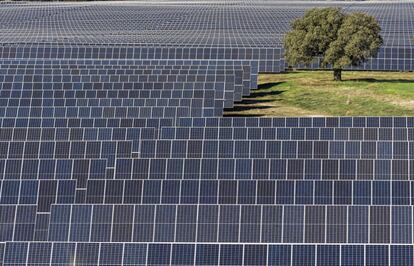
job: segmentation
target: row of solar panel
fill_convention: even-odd
[[[85,63],[84,65],[68,64],[61,64],[57,62],[51,65],[23,64],[5,64],[0,67],[0,72],[4,81],[11,82],[14,80],[20,81],[49,81],[55,78],[58,81],[62,80],[66,81],[70,79],[69,75],[75,75],[77,80],[81,78],[86,79],[85,75],[99,76],[103,76],[103,78],[116,81],[121,79],[127,81],[134,77],[126,77],[133,75],[149,75],[153,74],[168,75],[178,74],[185,75],[207,74],[222,75],[236,71],[242,71],[249,72],[250,64],[245,62],[240,62],[240,64],[210,64],[206,65],[190,64],[180,63],[176,62],[173,64],[169,62],[162,62],[166,65],[160,64],[143,65],[144,62],[139,62],[135,65],[89,65]],[[122,77],[116,77],[117,74]]]
[[[365,118],[362,118],[363,123],[353,123],[352,120],[358,118],[346,117],[309,118],[274,118],[232,117],[216,118],[218,117],[202,118],[186,118],[177,118],[174,124],[172,119],[166,118],[162,119],[156,118],[151,119],[145,118],[132,118],[128,119],[116,118],[111,119],[75,118],[67,119],[57,118],[20,118],[16,119],[10,118],[0,118],[0,127],[69,127],[73,128],[80,127],[157,127],[168,127],[175,126],[176,122],[178,127],[218,127],[222,128],[245,127],[254,127],[269,128],[286,127],[290,128],[305,127],[312,127],[323,128],[327,127],[358,128],[410,128],[414,127],[414,117],[374,117],[371,119],[378,122],[365,124]],[[325,124],[325,119],[327,121],[340,119],[347,122],[340,125],[333,126]],[[305,121],[305,123],[298,124],[298,121]],[[380,126],[379,124],[380,119],[382,121]],[[367,120],[372,120],[368,117]],[[287,125],[284,121],[287,120]]]
[[[273,179],[352,180],[358,179],[367,180],[413,180],[414,168],[414,160],[372,160],[350,159],[345,160],[323,159],[216,159],[117,159],[115,145],[108,144],[108,149],[114,151],[101,155],[106,159],[0,159],[0,179],[62,179],[80,176],[86,178],[90,173],[90,178],[129,179],[245,179]],[[110,175],[104,175],[107,166],[116,171]]]
[[[187,47],[178,45],[170,46],[166,45],[160,46],[142,43],[139,47],[127,46],[122,47],[119,43],[112,46],[95,44],[91,45],[73,44],[75,45],[68,44],[64,46],[57,44],[36,44],[26,44],[25,46],[11,45],[4,45],[0,50],[0,57],[5,58],[9,58],[13,54],[32,54],[47,55],[43,58],[50,58],[50,55],[63,54],[72,54],[71,58],[75,58],[86,55],[95,54],[94,58],[114,55],[117,59],[120,55],[120,58],[143,55],[161,54],[163,58],[168,58],[171,56],[178,57],[193,54],[201,55],[208,58],[210,56],[221,58],[229,54],[233,57],[239,57],[252,56],[254,57],[245,59],[275,59],[270,55],[280,56],[283,49],[279,47],[272,48],[268,47],[217,47],[201,46],[197,47],[193,46]],[[406,46],[397,47],[387,46],[381,48],[377,56],[381,58],[387,57],[400,58],[410,58],[414,52],[413,48]]]
[[[2,102],[2,106],[10,107],[12,108],[18,106],[42,107],[42,103],[47,107],[60,107],[62,102],[67,102],[69,107],[84,107],[86,100],[91,106],[96,105],[102,102],[114,102],[118,104],[127,104],[119,107],[126,107],[131,106],[131,99],[134,99],[134,103],[149,99],[158,99],[161,101],[176,100],[192,99],[202,101],[215,101],[220,104],[221,108],[225,106],[233,106],[234,98],[234,91],[228,90],[230,86],[222,84],[215,83],[207,89],[201,88],[194,88],[198,85],[194,84],[185,87],[189,89],[174,89],[170,90],[156,89],[140,89],[136,90],[130,89],[126,90],[120,89],[121,90],[103,89],[95,90],[92,88],[85,90],[59,89],[31,90],[4,90],[1,92]],[[130,101],[124,100],[129,98]],[[215,90],[216,88],[221,90]]]
[[[332,205],[414,205],[414,183],[410,181],[285,181],[207,180],[106,180],[90,179],[86,181],[85,187],[77,187],[76,180],[8,180],[0,181],[0,204],[37,204],[37,212],[50,212],[50,204],[72,204],[77,203],[100,204],[104,203],[117,204],[267,204]]]
[[[67,64],[69,62],[49,62],[49,65],[40,64],[35,62],[4,62],[0,69],[8,70],[9,69],[29,69],[26,71],[31,72],[38,68],[47,69],[75,69],[76,71],[84,69],[97,70],[107,69],[111,70],[118,69],[128,69],[126,70],[141,68],[141,66],[148,67],[159,66],[165,64],[168,66],[210,66],[208,67],[217,66],[243,66],[251,69],[250,75],[253,77],[257,76],[258,71],[263,71],[271,72],[273,68],[278,67],[278,65],[274,66],[275,63],[273,61],[269,63],[264,62],[257,65],[257,62],[249,61],[239,61],[233,62],[221,61],[207,61],[207,62],[192,60],[184,61],[180,60],[169,62],[171,61],[159,60],[151,60],[147,61],[132,61],[127,64],[123,62],[117,62],[113,65],[105,65],[111,62],[97,62],[97,65],[91,65],[90,62],[79,62],[79,65]],[[277,70],[273,70],[274,73]],[[161,68],[165,69],[166,67]]]
[[[106,75],[113,76],[113,75],[154,74],[195,74],[220,73],[230,71],[243,71],[244,78],[248,78],[250,73],[251,68],[258,69],[251,63],[242,61],[234,62],[226,62],[226,64],[220,64],[220,62],[206,62],[209,64],[200,64],[196,61],[175,61],[171,62],[167,61],[151,61],[147,62],[139,61],[135,64],[123,65],[120,63],[113,65],[107,65],[102,62],[98,65],[88,64],[88,62],[82,62],[78,65],[74,63],[64,62],[49,62],[49,64],[30,64],[30,62],[16,62],[16,64],[4,63],[0,67],[0,71],[1,75],[10,75],[14,76],[19,75],[69,75]]]
[[[135,59],[156,60],[160,59],[179,60],[238,60],[255,61],[259,63],[261,71],[281,72],[287,67],[282,56],[283,52],[280,48],[276,48],[276,50],[263,48],[255,53],[244,52],[244,48],[234,48],[235,52],[228,51],[223,53],[209,54],[204,53],[205,47],[198,51],[187,51],[183,53],[172,51],[179,48],[171,48],[172,52],[167,51],[158,53],[147,53],[143,52],[140,54],[117,54],[110,51],[106,53],[87,53],[72,53],[70,48],[61,48],[70,50],[57,53],[47,53],[40,51],[19,51],[2,54],[3,59],[35,58],[44,59],[71,59],[75,58],[82,59],[95,59],[108,60],[119,59],[123,60],[128,59]],[[348,68],[351,69],[377,70],[397,70],[408,71],[413,69],[414,64],[414,60],[407,59],[408,57],[398,55],[400,48],[390,48],[397,50],[392,53],[385,50],[388,48],[382,48],[377,58],[372,58],[361,66]],[[322,66],[317,62],[309,66],[298,66],[305,68],[318,69]],[[408,48],[411,50],[402,51],[402,54],[412,54],[412,48]]]
[[[63,159],[59,160],[41,159],[22,159],[20,160],[4,159],[0,161],[0,179],[29,179],[33,180],[40,179],[74,179],[78,180],[78,185],[84,187],[87,179],[99,179],[106,178],[107,170],[107,159]],[[109,161],[115,161],[115,156],[108,156]],[[108,174],[108,178],[112,179],[113,175]]]
[[[3,87],[4,91],[11,90],[10,92],[22,90],[22,94],[26,90],[44,90],[42,89],[50,90],[50,94],[54,90],[66,89],[75,90],[93,90],[98,89],[97,86],[108,90],[116,88],[123,90],[128,90],[144,88],[151,89],[157,89],[159,84],[160,89],[182,89],[186,90],[203,89],[207,88],[210,90],[217,92],[215,98],[218,99],[225,99],[224,103],[224,107],[232,107],[235,98],[241,97],[242,89],[241,85],[238,90],[238,97],[234,97],[234,84],[217,82],[217,83],[179,83],[183,85],[180,88],[178,83],[165,83],[171,85],[171,88],[163,88],[163,83],[155,83],[151,84],[143,83],[73,83],[9,83],[3,83]],[[204,112],[204,115],[217,115],[221,113],[223,105],[218,104],[217,111],[213,110]],[[159,113],[154,115],[157,117],[163,116],[163,114],[159,114],[162,110],[159,109],[154,111]],[[151,114],[145,114],[145,112],[152,112],[149,110],[144,112],[144,117],[149,117],[146,115],[153,115]],[[31,110],[27,110],[21,112],[29,114]],[[4,88],[5,84],[10,84],[9,88]],[[11,116],[4,110],[5,115],[9,117]],[[18,110],[12,110],[11,108],[10,112],[14,113]],[[197,113],[203,113],[203,109]],[[160,102],[164,107],[165,103]],[[144,86],[136,87],[140,84]],[[56,87],[60,84],[61,88]],[[22,85],[27,84],[29,87]],[[19,114],[19,116],[24,115],[25,114]],[[50,85],[49,88],[45,85]],[[145,85],[151,85],[146,87]],[[224,89],[224,95],[222,94]],[[177,104],[176,102],[171,104]],[[6,93],[4,96],[7,97]],[[12,113],[11,117],[13,117]]]
[[[194,59],[190,60],[164,59],[100,59],[96,58],[92,59],[45,59],[41,58],[31,59],[27,58],[11,59],[0,59],[1,64],[0,69],[15,69],[36,68],[69,69],[73,68],[78,69],[85,69],[89,68],[96,69],[117,69],[121,67],[128,69],[134,69],[138,66],[163,66],[168,68],[170,66],[192,66],[194,65],[210,67],[217,66],[251,66],[254,70],[258,70],[258,61],[232,60],[202,60]]]
[[[28,59],[34,58],[47,59],[60,58],[64,59],[68,58],[72,59],[76,58],[83,59],[165,59],[206,59],[251,60],[280,60],[283,52],[282,48],[221,48],[199,47],[121,47],[117,45],[113,47],[95,45],[95,47],[78,45],[74,46],[43,46],[35,43],[32,47],[23,46],[11,47],[4,46],[0,47],[0,58],[6,59],[23,58]],[[383,52],[391,54],[391,49],[408,53],[413,51],[409,48],[388,48]]]
[[[91,82],[91,80],[99,82],[102,78],[105,81],[117,82],[121,81],[133,81],[134,76],[156,74],[161,78],[165,79],[164,75],[190,75],[190,76],[211,74],[212,75],[226,75],[226,73],[231,74],[232,71],[245,71],[241,66],[217,66],[214,70],[213,66],[208,67],[206,66],[183,66],[171,66],[168,68],[165,66],[155,68],[154,66],[143,66],[140,68],[129,69],[124,68],[112,69],[78,69],[74,68],[68,69],[32,68],[17,69],[11,68],[0,68],[0,77],[3,82],[11,82],[15,81],[20,82],[24,81],[27,82],[53,81],[62,82],[67,82],[83,80],[86,82]]]
[[[96,127],[68,128],[50,127],[32,128],[28,127],[0,128],[0,141],[22,140],[20,141],[38,140],[99,140],[101,135],[104,141],[108,138],[116,140],[122,140],[126,138],[132,138],[133,135],[140,136],[135,139],[154,139],[158,134],[160,140],[171,140],[175,139],[190,140],[214,140],[218,139],[225,140],[313,140],[329,141],[327,140],[350,141],[410,141],[414,140],[414,128],[221,128],[217,127],[213,128],[188,128],[162,127],[156,133],[154,128],[135,127],[131,123],[131,127],[112,127],[104,128]],[[143,132],[142,137],[139,132]]]
[[[224,94],[228,106],[225,107],[229,108],[232,107],[234,101],[240,101],[246,87],[240,83],[240,84],[218,82],[216,83],[193,83],[188,83],[98,83],[84,83],[83,86],[78,83],[31,83],[17,84],[13,85],[4,83],[2,95],[3,99],[12,98],[10,99],[29,98],[50,98],[54,97],[61,98],[86,98],[122,98],[126,95],[137,98],[158,98],[162,97],[169,98],[179,98],[183,94],[206,92],[213,90],[213,95],[217,95],[217,99],[222,99]],[[9,88],[4,88],[9,85]],[[197,93],[194,97],[197,98]],[[168,96],[169,94],[175,96]]]
[[[76,112],[82,113],[87,112],[95,113],[108,112],[112,112],[109,110],[114,110],[118,113],[123,112],[139,111],[139,108],[150,107],[191,107],[197,109],[203,110],[203,108],[221,108],[216,111],[219,113],[225,103],[221,100],[215,98],[215,91],[205,91],[199,90],[195,91],[177,93],[185,97],[181,98],[146,98],[144,97],[135,99],[127,98],[107,98],[103,99],[91,98],[80,100],[73,98],[66,99],[56,98],[21,98],[3,99],[0,109],[2,113],[25,113],[28,109],[30,113],[36,113],[40,111],[43,113],[56,112],[68,112],[68,116],[71,117],[71,113]],[[146,90],[136,94],[153,97],[169,95],[171,93],[162,93],[162,91],[156,91]],[[126,106],[121,103],[128,103]],[[109,90],[104,92],[110,93]],[[18,107],[19,111],[15,112]]]
[[[42,60],[13,61],[0,59],[2,63],[0,67],[0,74],[5,75],[28,74],[46,75],[57,74],[63,75],[66,74],[95,75],[100,74],[117,75],[153,73],[202,73],[214,71],[237,70],[248,71],[253,63],[241,61],[219,61],[208,61],[208,64],[196,60],[192,61],[182,61],[179,65],[179,61],[175,61],[133,60],[134,64],[128,64],[120,62],[113,65],[106,64],[105,60],[100,60],[95,64],[91,64],[92,60],[83,61],[79,64],[76,63],[77,60],[71,60],[67,61],[61,60],[46,61]],[[43,64],[38,64],[38,61],[43,61]],[[160,64],[155,64],[157,62]]]
[[[223,99],[224,95],[228,96],[228,92],[216,91],[209,89],[205,90],[202,88],[195,89],[192,84],[191,89],[186,90],[180,89],[174,90],[152,89],[124,90],[100,89],[95,91],[91,88],[87,90],[55,90],[51,89],[41,90],[27,90],[23,91],[15,90],[1,91],[2,103],[10,104],[11,106],[25,102],[42,103],[47,103],[49,106],[51,101],[58,103],[62,101],[75,104],[84,102],[86,98],[90,102],[118,102],[125,103],[127,107],[130,105],[127,99],[132,99],[136,101],[148,99],[173,99],[188,98],[192,97],[196,99],[212,98],[216,95]]]
[[[6,118],[54,118],[52,117],[61,118],[140,118],[169,118],[195,116],[197,117],[214,116],[219,116],[223,114],[223,108],[208,108],[204,109],[200,107],[196,108],[192,108],[183,106],[169,106],[165,107],[159,106],[150,106],[148,107],[106,107],[102,108],[86,107],[52,108],[54,107],[46,108],[12,108],[6,111],[4,108],[0,108],[0,116]]]
[[[120,118],[0,118],[0,124],[1,128],[10,128],[21,127],[36,128],[43,127],[66,128],[82,128],[86,127],[95,128],[118,128],[141,127],[145,127],[158,128],[162,126],[172,126],[175,124],[173,118],[134,118],[130,119]]]
[[[49,158],[60,159],[68,158],[75,159],[107,158],[109,156],[115,156],[118,158],[131,158],[133,152],[138,152],[139,148],[139,139],[135,142],[131,140],[121,141],[110,140],[108,141],[102,141],[97,141],[90,142],[78,141],[66,141],[26,142],[0,142],[0,158],[5,159],[45,159]]]
[[[315,180],[322,179],[338,180],[345,179],[363,179],[408,180],[412,180],[414,172],[414,160],[373,160],[351,159],[344,160],[340,159],[222,159],[156,159],[119,159],[116,163],[116,178],[127,179],[238,179],[311,179]],[[20,160],[9,160],[14,163],[20,165]],[[6,179],[11,174],[6,171],[5,172]]]
[[[37,71],[47,71],[56,70],[60,71],[67,70],[71,70],[76,73],[81,70],[88,70],[92,71],[103,70],[125,70],[148,69],[156,70],[167,69],[188,69],[189,67],[197,69],[206,69],[215,70],[213,69],[240,70],[241,67],[243,71],[243,78],[246,82],[250,81],[250,88],[257,88],[256,82],[258,69],[257,62],[241,61],[218,61],[176,60],[116,60],[112,61],[98,60],[55,60],[51,61],[35,60],[31,61],[27,60],[10,61],[5,60],[0,66],[0,70],[7,71],[11,70],[25,73],[29,73]],[[249,93],[246,89],[244,92]]]
[[[190,67],[197,66],[203,69],[214,69],[218,67],[243,67],[243,69],[250,67],[257,72],[259,68],[259,64],[257,61],[235,60],[199,60],[195,59],[191,60],[187,60],[151,59],[131,59],[127,60],[121,59],[46,59],[28,59],[23,58],[19,59],[0,59],[1,64],[0,69],[20,72],[27,69],[27,71],[35,71],[38,69],[64,71],[72,69],[75,70],[116,70],[121,69],[132,70],[145,67],[145,69],[178,69],[187,69]]]
[[[116,98],[109,99],[89,98],[85,99],[79,98],[70,99],[52,98],[22,98],[18,99],[14,98],[8,99],[0,99],[0,108],[13,107],[28,108],[26,107],[59,108],[63,107],[67,108],[74,107],[78,108],[85,107],[141,107],[162,106],[166,107],[171,106],[185,106],[197,108],[211,108],[223,106],[223,101],[219,100],[214,100],[214,91],[205,91],[201,90],[197,91],[170,91],[166,93],[162,91],[151,90],[141,91],[138,93],[144,97],[134,98]],[[165,97],[165,95],[173,95],[176,97]],[[162,96],[162,98],[156,96]],[[109,89],[107,92],[110,93]]]
[[[128,70],[143,69],[188,69],[196,66],[202,69],[227,69],[233,67],[243,67],[244,70],[250,67],[256,72],[263,64],[256,61],[240,60],[198,60],[196,59],[188,60],[151,59],[131,59],[127,60],[123,59],[101,59],[97,58],[93,59],[31,59],[20,58],[22,59],[0,59],[1,64],[0,68],[2,72],[7,71],[16,71],[16,73],[21,73],[24,69],[24,73],[30,73],[38,71],[42,72],[47,72],[51,70],[60,72],[64,72],[72,69],[76,71],[83,70],[88,70],[92,71],[101,70],[114,70],[123,69]],[[269,62],[263,62],[268,64]]]
[[[221,139],[220,140],[309,140],[340,140],[379,141],[392,140],[399,141],[409,141],[414,140],[414,128],[405,128],[401,127],[395,128],[353,128],[309,127],[298,128],[278,127],[189,127],[162,127],[160,130],[159,139],[166,139],[201,140]]]
[[[314,127],[323,128],[327,127],[358,128],[410,128],[414,127],[414,117],[373,117],[372,120],[377,122],[365,124],[365,117],[361,119],[362,123],[351,121],[358,118],[346,117],[308,118],[275,118],[231,117],[219,118],[215,117],[213,118],[180,118],[176,119],[177,123],[177,127],[219,127],[223,128],[242,127],[259,127],[268,128],[287,127],[291,128],[304,127]],[[114,127],[123,127],[122,124],[134,125],[134,127],[146,127],[143,125],[150,124],[154,127],[172,127],[171,119],[142,119],[138,118],[132,119],[65,119],[42,118],[30,119],[14,119],[0,118],[1,127],[31,127],[30,122],[37,125],[32,127],[40,127],[39,125],[46,127],[75,127],[81,127],[78,125],[82,124],[82,127],[105,127],[109,124],[114,124]],[[345,122],[340,125],[332,126],[325,124],[325,118],[327,122],[331,119],[335,120],[340,119]],[[299,125],[298,120],[303,121],[307,121],[306,124]],[[380,126],[378,121],[382,121]],[[288,125],[291,121],[293,125]],[[372,119],[366,118],[368,120]]]
[[[81,265],[133,265],[138,266],[181,265],[236,265],[253,266],[266,265],[279,266],[283,265],[302,266],[331,266],[335,265],[350,266],[360,265],[375,266],[413,266],[413,247],[409,245],[283,245],[227,244],[190,244],[144,243],[140,244],[126,243],[68,243],[56,242],[52,243],[38,242],[8,242],[0,245],[0,259],[3,255],[4,266],[31,264],[63,265],[75,263]]]
[[[225,70],[211,70],[199,73],[166,73],[160,74],[158,69],[144,70],[150,73],[141,73],[124,75],[102,74],[89,75],[91,74],[81,75],[72,73],[63,75],[59,74],[48,75],[28,74],[2,75],[0,76],[1,82],[4,82],[10,85],[9,83],[43,83],[57,82],[58,83],[69,83],[71,82],[76,83],[80,82],[91,83],[91,82],[102,83],[110,82],[117,83],[131,83],[156,82],[160,83],[167,82],[179,83],[186,82],[234,82],[234,75],[236,72],[239,76],[240,81],[243,74],[242,70],[237,69]],[[174,72],[173,70],[169,71],[170,72]]]
[[[51,99],[55,98],[63,100],[80,98],[97,99],[115,100],[118,98],[124,98],[128,97],[135,98],[161,98],[170,99],[171,97],[178,99],[181,97],[187,98],[192,95],[195,98],[213,98],[214,97],[218,100],[224,100],[227,105],[232,106],[236,98],[234,89],[239,90],[237,93],[241,97],[241,86],[232,84],[218,83],[209,83],[205,85],[200,85],[204,83],[184,83],[180,84],[175,87],[166,88],[170,85],[163,84],[160,86],[147,83],[136,84],[128,88],[121,86],[119,87],[115,84],[108,83],[104,84],[87,84],[82,88],[75,88],[76,85],[72,83],[67,87],[61,83],[57,83],[55,88],[47,88],[45,83],[45,88],[34,89],[32,85],[28,85],[32,88],[25,89],[21,88],[15,89],[4,89],[1,94],[3,99],[11,101],[26,100],[32,98],[40,98]]]
[[[229,50],[222,53],[205,52],[208,48],[193,48],[185,49],[182,52],[176,51],[181,48],[157,48],[159,51],[130,51],[130,53],[116,53],[109,49],[106,51],[98,52],[99,48],[97,48],[96,52],[86,51],[80,53],[71,51],[76,47],[61,47],[62,51],[56,52],[44,52],[35,48],[31,52],[29,48],[18,47],[15,49],[20,51],[5,52],[0,56],[4,59],[19,59],[28,58],[33,59],[37,58],[42,59],[71,59],[75,58],[82,59],[94,59],[109,60],[118,59],[122,60],[129,59],[159,60],[163,59],[176,60],[237,60],[256,61],[259,65],[261,71],[272,72],[281,72],[287,67],[282,56],[283,50],[279,48],[259,48],[254,52],[245,51],[245,48],[233,48],[233,51]],[[413,69],[414,64],[414,60],[410,60],[405,54],[412,54],[412,47],[405,51],[406,48],[381,48],[377,58],[372,58],[361,66],[357,67],[351,67],[348,69],[381,70],[397,70],[408,71]],[[305,68],[318,69],[322,67],[317,61],[310,66],[298,66]],[[395,49],[395,51],[387,51],[387,49]],[[400,51],[404,56],[399,56]],[[8,49],[7,46],[2,49]]]
[[[258,74],[258,68],[253,62],[241,61],[237,63],[233,64],[220,64],[220,62],[208,62],[205,64],[200,65],[200,62],[196,61],[189,61],[190,65],[184,61],[170,62],[163,62],[155,61],[155,64],[152,59],[147,65],[117,65],[113,66],[109,65],[99,65],[97,66],[86,64],[75,66],[77,65],[62,65],[58,63],[55,63],[51,65],[27,65],[18,63],[17,65],[7,65],[0,68],[6,70],[10,69],[25,70],[25,72],[30,72],[34,71],[39,68],[52,70],[59,69],[74,69],[74,73],[80,70],[88,70],[92,71],[105,70],[119,70],[117,69],[133,70],[143,68],[148,69],[158,65],[160,69],[167,69],[171,66],[195,66],[200,67],[204,66],[211,67],[220,66],[229,67],[236,66],[233,68],[239,68],[237,67],[242,66],[246,68],[244,73],[245,77],[250,77],[252,89],[257,87],[256,81]],[[165,67],[162,67],[158,64],[169,64]],[[137,62],[138,64],[147,62]],[[263,72],[266,70],[260,70]],[[270,72],[271,70],[266,71]]]
[[[355,128],[366,127],[374,128],[407,127],[414,127],[414,117],[216,117],[214,118],[181,118],[177,120],[177,127],[263,127],[287,127],[291,128],[302,127],[343,127],[347,128],[351,127]]]
[[[20,90],[96,90],[138,90],[142,89],[175,90],[214,89],[212,87],[218,83],[222,86],[217,86],[216,90],[226,90],[234,91],[234,82],[194,82],[190,81],[188,82],[133,82],[90,82],[86,83],[76,82],[40,82],[36,83],[32,82],[22,83],[2,83],[1,89],[9,91]]]
[[[37,128],[17,127],[15,128],[0,128],[0,141],[76,141],[113,140],[129,140],[152,139],[158,134],[154,128],[139,128],[135,127],[121,128],[116,127],[110,128],[63,128],[45,127]],[[91,145],[89,141],[85,145]]]
[[[220,141],[212,140],[197,140],[193,141],[181,140],[140,140],[136,138],[130,137],[126,141],[113,139],[109,141],[98,140],[90,141],[58,141],[52,140],[40,141],[0,141],[0,158],[16,159],[21,158],[94,158],[100,154],[115,154],[125,156],[131,155],[131,152],[139,152],[141,158],[246,158],[254,159],[269,158],[278,158],[287,159],[291,158],[308,159],[414,159],[414,142],[387,142],[383,141],[377,142],[337,141],[236,141],[224,140]],[[106,149],[110,142],[114,147],[118,146],[117,150]],[[120,153],[120,149],[125,151]]]
[[[192,60],[186,61],[152,60],[124,60],[112,62],[103,60],[69,61],[60,60],[54,61],[44,61],[40,60],[30,61],[8,61],[0,60],[1,64],[0,69],[3,72],[28,73],[42,73],[55,72],[57,71],[62,73],[68,71],[73,74],[77,74],[81,71],[91,74],[95,72],[103,72],[110,73],[122,71],[128,72],[132,70],[152,70],[154,74],[162,70],[169,70],[173,73],[178,70],[199,69],[203,70],[206,69],[210,72],[216,70],[220,71],[225,70],[243,70],[247,79],[250,76],[257,76],[258,66],[254,62],[242,61],[202,61]]]
[[[240,62],[240,64],[222,64],[211,62],[206,65],[200,65],[195,62],[191,61],[192,64],[186,64],[186,62],[155,62],[161,64],[152,64],[143,65],[144,62],[137,62],[137,65],[86,65],[64,65],[57,63],[50,65],[27,65],[23,64],[11,65],[4,65],[0,66],[0,71],[10,73],[14,76],[19,75],[26,75],[30,74],[37,75],[49,75],[53,74],[62,75],[87,75],[100,76],[105,75],[112,76],[117,74],[122,75],[131,75],[135,74],[140,75],[155,73],[154,74],[158,73],[163,75],[172,74],[190,75],[199,74],[212,74],[231,71],[237,72],[242,71],[244,80],[248,80],[258,75],[250,71],[253,67],[252,64],[244,62]],[[5,76],[10,74],[1,74]]]
[[[240,69],[247,70],[250,68],[257,71],[259,66],[256,61],[232,60],[225,61],[213,60],[170,60],[166,59],[154,60],[106,60],[102,59],[70,60],[52,60],[36,59],[32,60],[28,59],[22,59],[10,60],[0,59],[1,64],[0,69],[0,73],[5,74],[53,74],[51,73],[62,74],[66,73],[79,74],[81,73],[88,74],[100,73],[105,74],[113,74],[117,73],[122,74],[130,73],[132,74],[136,71],[146,73],[146,70],[159,71],[169,70],[171,74],[179,70],[198,70],[209,71],[220,70],[218,71]]]
[[[11,83],[35,83],[64,82],[62,83],[71,82],[75,83],[80,82],[84,83],[93,82],[112,82],[116,83],[127,82],[133,83],[138,82],[171,82],[175,83],[186,82],[212,82],[216,81],[227,82],[233,82],[235,77],[231,76],[233,71],[227,71],[230,73],[216,73],[219,71],[215,71],[212,73],[195,73],[197,74],[182,73],[172,74],[168,73],[164,74],[156,73],[146,73],[122,75],[110,75],[106,74],[98,75],[83,75],[73,74],[63,75],[59,74],[47,75],[27,74],[5,75],[0,75],[0,82]],[[147,70],[148,72],[152,72],[151,70]]]
[[[220,205],[118,205],[106,204],[102,205],[76,204],[64,205],[52,205],[48,230],[48,241],[59,242],[147,242],[250,243],[351,243],[413,244],[413,214],[411,206],[316,206],[286,205],[282,206]],[[33,241],[36,216],[36,205],[0,205],[3,217],[0,222],[3,229],[0,233],[0,241]]]
[[[233,82],[234,78],[233,73],[223,74],[216,73],[178,74],[153,74],[151,73],[147,74],[116,75],[60,75],[56,74],[52,75],[23,75],[17,74],[14,76],[0,76],[0,82],[8,84],[13,83],[13,88],[17,88],[23,82],[23,86],[28,83],[53,83],[51,84],[60,83],[110,83],[108,82],[114,83],[119,86],[123,83],[138,83],[155,82],[159,83],[166,82],[172,83],[195,82]]]
[[[79,192],[76,194],[76,180],[28,180],[22,181],[10,180],[8,181],[3,181],[1,185],[1,189],[0,204],[27,205],[36,205],[35,212],[42,212],[40,213],[50,212],[51,204],[72,204],[77,202],[77,200],[81,200],[81,198],[76,198],[76,196],[80,197]]]
[[[414,60],[410,58],[404,57],[394,58],[396,57],[383,57],[381,58],[371,58],[366,62],[359,66],[350,66],[346,68],[346,70],[361,71],[361,70],[370,71],[404,71],[406,72],[413,71],[414,67]],[[318,70],[321,69],[325,69],[321,63],[321,59],[317,60],[309,66],[303,65],[296,66],[296,68],[301,69],[307,69],[305,70],[314,69]],[[285,68],[281,70],[283,71],[289,67],[285,63]]]
[[[44,75],[59,74],[57,75],[74,74],[93,75],[102,74],[113,75],[117,74],[124,75],[128,74],[163,73],[167,74],[182,73],[210,73],[216,71],[222,72],[228,70],[241,70],[245,71],[251,68],[257,69],[257,63],[246,61],[221,61],[209,60],[205,61],[197,60],[116,60],[111,65],[112,61],[96,59],[97,60],[45,60],[41,59],[29,60],[22,59],[16,60],[8,60],[0,59],[1,64],[0,69],[0,74],[5,75],[27,74]]]
[[[88,173],[89,165],[99,165],[98,169],[91,170],[91,176],[102,176],[104,166],[111,167],[116,166],[115,177],[119,179],[227,179],[329,179],[373,179],[396,180],[407,180],[412,178],[414,171],[414,160],[372,160],[350,159],[342,160],[328,159],[216,159],[119,159],[115,157],[116,151],[115,145],[107,144],[108,149],[113,151],[106,155],[106,159],[0,159],[0,179],[46,179],[56,176],[70,176],[83,172]],[[70,170],[72,164],[85,165],[81,172],[76,169]],[[62,170],[54,165],[65,165]]]
[[[311,140],[305,141],[285,141],[263,140],[142,140],[140,148],[140,154],[142,158],[254,158],[283,158],[336,159],[414,159],[414,142],[400,141],[315,141]]]

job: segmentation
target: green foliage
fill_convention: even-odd
[[[330,66],[334,69],[342,69],[348,66],[357,66],[361,64],[371,57],[375,56],[383,42],[382,38],[380,34],[381,29],[377,21],[374,17],[361,13],[344,14],[339,8],[316,8],[308,11],[302,18],[295,20],[292,24],[292,30],[285,37],[284,43],[285,47],[285,58],[290,65],[304,64],[309,65],[317,57],[322,57],[322,67]]]
[[[338,8],[329,8],[321,9],[315,8],[308,11],[303,18],[295,20],[292,24],[293,30],[287,34],[284,41],[285,45],[285,56],[287,61],[293,65],[301,63],[310,64],[316,56],[323,56],[325,52],[329,47],[332,42],[336,40],[338,32],[344,18],[344,16]]]

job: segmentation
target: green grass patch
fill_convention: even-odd
[[[343,71],[343,82],[333,81],[333,75],[331,71],[297,71],[278,74],[259,74],[258,90],[253,90],[250,96],[244,97],[242,103],[236,103],[233,109],[225,111],[225,116],[414,116],[414,72],[381,72]]]

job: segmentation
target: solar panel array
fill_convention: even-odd
[[[414,2],[393,3],[246,1],[183,1],[143,2],[57,3],[9,2],[0,4],[0,174],[0,265],[352,265],[413,265],[414,145],[414,117],[364,117],[242,118],[222,117],[224,108],[230,108],[257,87],[258,72],[279,72],[285,69],[281,41],[292,19],[301,15],[306,9],[317,6],[342,6],[348,11],[364,11],[376,15],[382,25],[385,44],[379,56],[364,65],[364,69],[413,70],[412,43]]]

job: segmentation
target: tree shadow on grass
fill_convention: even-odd
[[[251,93],[252,94],[243,98],[248,99],[263,97],[266,96],[276,96],[281,94],[285,92],[284,90],[279,90],[277,91],[264,91],[256,92],[254,91]]]
[[[259,84],[257,89],[252,91],[263,90],[270,89],[270,88],[281,85],[282,84],[287,83],[285,82],[268,82],[270,83]]]
[[[236,103],[234,107],[225,109],[224,116],[237,117],[260,116],[264,116],[264,114],[260,114],[260,110],[265,110],[270,108],[274,108],[274,106],[264,104],[267,103],[277,101],[277,99],[260,99],[261,97],[270,96],[276,96],[281,94],[285,92],[284,90],[279,90],[265,91],[280,85],[286,82],[271,82],[269,83],[260,84],[256,90],[252,90],[250,95],[243,97],[241,101]],[[239,112],[251,111],[253,110],[257,110],[259,114],[244,114]]]
[[[262,110],[271,108],[273,106],[259,106],[241,105],[236,105],[232,108],[227,108],[223,110],[226,112],[239,112],[251,110]]]
[[[224,113],[224,115],[222,116],[227,117],[262,117],[265,115],[261,114],[236,114],[228,113]]]
[[[414,80],[410,79],[384,79],[366,78],[351,78],[349,79],[344,79],[344,81],[355,81],[360,82],[377,83],[414,83]]]

